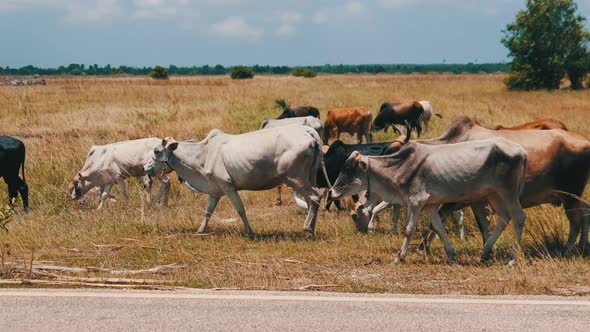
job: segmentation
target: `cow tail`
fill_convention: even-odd
[[[521,196],[524,190],[526,177],[526,170],[528,166],[528,157],[526,154],[523,163],[523,167],[521,177],[522,175],[522,180],[520,181],[519,190],[519,197]]]
[[[434,113],[434,115],[438,116],[441,120],[443,117],[442,115],[438,113]]]

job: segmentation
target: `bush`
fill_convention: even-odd
[[[253,78],[254,76],[254,72],[249,68],[245,66],[239,65],[232,67],[232,68],[230,72],[230,77],[233,79],[246,79]]]
[[[157,65],[158,66],[155,66],[149,74],[150,77],[154,79],[161,79],[161,80],[169,78],[168,71],[167,69],[161,66]]]
[[[312,78],[317,76],[316,72],[310,69],[304,68],[295,68],[291,73],[293,76],[300,77]]]

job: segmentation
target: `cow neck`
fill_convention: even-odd
[[[179,173],[187,173],[183,175],[189,175],[194,176],[196,172],[199,177],[206,178],[205,174],[205,160],[207,156],[207,146],[199,143],[186,142],[182,142],[177,149],[171,154],[172,160],[168,159],[167,163],[170,168],[175,170]],[[194,151],[195,148],[199,150]]]

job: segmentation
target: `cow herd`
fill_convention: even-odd
[[[511,128],[486,129],[467,116],[458,117],[441,137],[430,139],[409,141],[413,130],[419,136],[427,126],[434,112],[429,101],[392,103],[384,103],[373,121],[371,112],[360,108],[339,108],[329,110],[322,125],[318,109],[308,106],[290,109],[283,100],[278,100],[283,112],[278,118],[264,120],[259,130],[233,136],[214,128],[203,141],[190,140],[178,142],[172,138],[147,138],[91,147],[82,168],[72,180],[69,190],[71,199],[80,200],[88,191],[97,190],[100,194],[99,210],[112,196],[111,188],[119,184],[123,196],[129,198],[124,180],[129,177],[143,177],[148,199],[151,203],[152,179],[158,179],[161,184],[156,200],[167,206],[170,183],[169,174],[173,171],[190,190],[208,194],[206,212],[198,231],[203,233],[221,197],[227,196],[238,213],[250,238],[254,234],[238,191],[244,190],[259,191],[278,187],[277,203],[282,204],[281,185],[290,187],[299,208],[308,212],[303,228],[313,239],[321,200],[325,197],[327,211],[333,202],[337,209],[343,209],[338,199],[352,195],[355,202],[352,215],[355,224],[359,230],[375,229],[375,214],[386,207],[394,205],[393,221],[396,232],[400,207],[407,207],[408,215],[404,241],[395,262],[403,262],[422,211],[428,216],[432,229],[443,242],[449,261],[454,261],[455,253],[443,225],[446,218],[453,215],[462,223],[462,209],[468,207],[472,209],[483,240],[482,261],[488,260],[494,244],[508,223],[512,220],[516,235],[515,254],[519,247],[526,216],[523,209],[542,204],[562,205],[570,224],[568,245],[574,245],[579,235],[579,245],[584,248],[588,242],[589,219],[585,212],[588,207],[580,198],[590,175],[590,142],[581,136],[569,131],[563,123],[552,119],[546,119]],[[28,209],[28,187],[25,181],[25,146],[19,139],[0,135],[0,175],[8,185],[10,205],[20,192],[26,213]],[[373,143],[371,133],[377,130],[386,130],[391,126],[400,136],[391,142]],[[341,132],[356,136],[358,144],[346,144],[339,140]],[[491,234],[488,228],[490,212],[496,214],[498,222]],[[403,125],[407,130],[403,135],[396,125]],[[328,146],[329,140],[338,139]]]

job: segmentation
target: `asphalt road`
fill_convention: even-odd
[[[56,289],[0,289],[0,331],[166,331],[183,330],[202,331],[221,330],[244,331],[322,331],[328,330],[349,331],[395,330],[412,331],[422,330],[442,331],[588,331],[590,327],[590,298],[540,297],[466,297],[348,294],[317,292],[270,292],[197,290],[181,291],[62,290]]]

